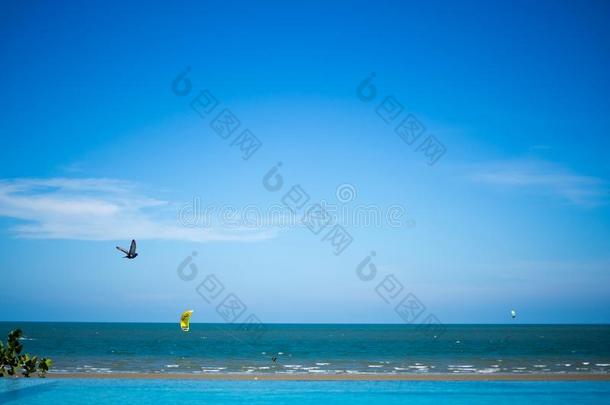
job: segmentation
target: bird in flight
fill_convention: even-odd
[[[117,249],[125,254],[124,258],[133,259],[137,256],[138,256],[138,253],[136,253],[136,241],[132,239],[130,247],[128,252],[126,249],[116,246]]]

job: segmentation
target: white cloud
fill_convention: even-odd
[[[167,239],[199,242],[220,241],[253,241],[269,239],[275,237],[277,232],[273,230],[220,228],[191,228],[180,226],[176,219],[176,212],[170,202],[148,197],[142,194],[134,184],[122,180],[91,178],[80,179],[66,178],[34,179],[27,178],[23,179],[0,180],[0,216],[9,217],[26,222],[11,228],[18,237],[36,238],[94,240],[141,239]]]
[[[576,174],[565,168],[549,162],[538,160],[506,160],[480,165],[470,177],[475,181],[497,186],[523,189],[536,193],[560,198],[573,204],[584,206],[594,206],[607,203],[608,193],[607,183],[600,178]]]

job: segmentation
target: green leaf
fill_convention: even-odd
[[[8,334],[6,347],[0,340],[0,377],[5,376],[13,376],[21,370],[22,376],[29,377],[33,372],[39,371],[39,375],[43,376],[50,367],[52,363],[50,359],[43,358],[39,360],[37,355],[32,356],[28,353],[22,354],[23,346],[19,340],[23,336],[23,332],[19,329],[15,329]]]

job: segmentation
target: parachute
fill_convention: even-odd
[[[511,310],[511,317],[514,319],[516,316],[516,312],[515,310]]]
[[[180,325],[181,329],[185,332],[189,331],[190,324],[190,320],[191,316],[194,311],[192,310],[188,310],[183,312],[180,318]]]

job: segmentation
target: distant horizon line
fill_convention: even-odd
[[[443,323],[442,326],[462,326],[466,325],[477,326],[511,325],[516,326],[562,326],[589,325],[593,326],[597,325],[604,326],[610,326],[610,323],[589,322],[573,323],[558,323],[554,322],[542,323],[538,323],[506,322],[507,323]],[[426,325],[418,324],[392,323],[364,323],[342,322],[269,322],[260,324],[265,325],[344,325],[363,326],[367,325],[390,326],[408,326],[418,328],[422,328]],[[147,321],[144,322],[140,321],[34,321],[30,320],[26,321],[0,320],[0,324],[7,323],[65,323],[98,324],[172,324],[179,323],[180,320],[159,322]],[[238,326],[244,325],[240,323],[212,322],[189,322],[193,325]]]

